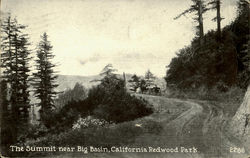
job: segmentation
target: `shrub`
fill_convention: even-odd
[[[27,141],[25,145],[34,146],[71,146],[80,145],[85,146],[83,145],[91,146],[89,145],[98,146],[103,146],[110,147],[116,145],[123,145],[131,143],[135,140],[137,136],[142,134],[143,133],[143,129],[139,127],[135,127],[133,122],[124,122],[124,123],[102,127],[100,126],[94,126],[91,128],[81,128],[77,130],[70,129],[70,130],[62,132],[58,134],[48,134],[44,137],[41,137],[35,140],[35,139]]]
[[[87,91],[84,86],[77,82],[74,87],[73,89],[69,89],[60,94],[59,95],[57,99],[55,100],[55,104],[57,108],[61,109],[63,106],[72,101],[77,101],[86,99],[87,95]]]
[[[112,76],[107,76],[102,79],[100,84],[93,88],[89,90],[88,98],[82,101],[74,101],[67,104],[62,110],[66,114],[68,110],[72,109],[79,112],[83,117],[90,115],[94,116],[100,119],[104,119],[108,121],[112,121],[117,123],[120,122],[128,121],[151,114],[153,111],[151,107],[145,100],[141,100],[127,93],[124,87],[124,81],[118,78],[114,75],[110,75]]]
[[[97,127],[101,126],[99,127],[105,126],[110,124],[110,123],[102,119],[97,119],[93,118],[90,116],[89,116],[85,118],[81,118],[81,117],[73,124],[72,128],[73,130],[85,128],[92,127]]]
[[[47,134],[48,130],[48,128],[42,124],[33,124],[35,125],[30,125],[29,124],[28,129],[25,135],[24,136],[29,139],[38,139],[36,138],[41,137]]]

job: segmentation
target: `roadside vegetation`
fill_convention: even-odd
[[[197,37],[193,39],[190,45],[178,51],[167,68],[168,68],[165,79],[167,84],[167,91],[166,95],[170,97],[196,99],[220,101],[225,103],[233,102],[239,105],[243,97],[247,87],[250,83],[250,73],[249,66],[250,62],[249,45],[249,12],[248,3],[243,0],[238,0],[238,11],[236,19],[233,22],[222,29],[220,27],[220,21],[217,21],[218,27],[216,31],[212,30],[207,33],[208,34],[199,33]],[[202,31],[203,24],[197,27],[198,32]],[[214,9],[218,9],[219,4],[213,3]],[[214,1],[220,3],[220,1]],[[221,16],[218,13],[217,16]]]
[[[59,110],[63,107],[70,102],[74,101],[78,101],[86,99],[88,94],[88,90],[80,83],[77,82],[74,86],[73,89],[68,89],[60,93],[56,99],[55,100],[55,106],[57,110]]]
[[[86,99],[77,101],[75,100],[70,102],[63,107],[60,113],[63,117],[70,111],[75,112],[82,117],[91,116],[111,122],[117,123],[134,120],[134,119],[148,115],[152,113],[152,107],[144,100],[137,99],[136,97],[132,96],[126,91],[125,86],[124,79],[118,78],[116,74],[112,73],[116,70],[111,65],[107,65],[103,70],[100,75],[104,78],[94,82],[100,82],[100,84],[90,89],[88,93],[88,97]],[[75,116],[79,116],[74,114],[73,114]]]
[[[46,134],[42,136],[40,134],[36,137],[30,138],[22,145],[31,146],[68,146],[75,147],[79,145],[84,146],[100,146],[109,148],[113,146],[122,146],[135,147],[139,145],[139,147],[152,145],[152,140],[160,134],[167,135],[164,129],[164,125],[168,122],[175,119],[177,117],[183,112],[187,110],[187,107],[183,103],[179,103],[171,102],[169,106],[162,106],[160,105],[169,103],[164,100],[167,98],[156,98],[149,95],[146,95],[147,99],[151,101],[149,102],[154,104],[152,108],[156,111],[154,114],[140,118],[138,118],[132,121],[127,121],[119,123],[105,121],[104,119],[98,119],[93,116],[83,117],[79,117],[74,121],[72,125],[64,128],[64,130],[60,129],[58,133],[56,132],[50,132],[46,131]],[[32,153],[19,153],[20,155],[35,156],[43,156],[50,154],[54,156],[63,154],[65,153],[59,152],[54,152],[50,153],[46,152],[34,152]],[[164,144],[164,140],[159,140],[161,144]],[[78,155],[77,151],[76,153],[72,153],[74,156]],[[161,118],[165,120],[165,122],[161,122]],[[159,99],[161,100],[161,103],[157,103]],[[47,128],[42,127],[41,131]],[[80,152],[79,155],[83,155]],[[71,153],[66,153],[70,155]],[[32,133],[31,131],[28,133]],[[138,141],[140,142],[138,145]]]
[[[44,146],[48,145],[63,146],[92,145],[100,145],[98,146],[107,145],[104,143],[111,142],[106,146],[126,144],[129,144],[135,140],[136,136],[141,134],[143,132],[157,130],[157,123],[148,122],[151,124],[144,128],[136,127],[132,121],[139,118],[149,115],[153,113],[153,106],[143,99],[139,99],[135,96],[131,96],[126,90],[124,86],[124,79],[120,78],[114,73],[115,69],[110,64],[105,67],[101,73],[102,79],[94,82],[99,82],[99,84],[88,91],[88,95],[86,95],[83,87],[78,84],[71,90],[68,90],[60,95],[61,101],[66,104],[59,110],[53,111],[53,115],[47,115],[42,118],[46,120],[46,124],[30,125],[26,133],[21,136],[26,139],[24,141],[20,141],[16,144],[21,145]],[[15,153],[15,156],[26,154],[29,156],[34,156],[34,153]],[[72,94],[77,94],[83,97],[74,96],[76,98],[67,97],[69,92]],[[41,155],[42,153],[39,152],[35,154]]]

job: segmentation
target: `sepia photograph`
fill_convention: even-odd
[[[249,37],[250,15],[249,0],[0,0],[0,119],[0,157],[7,158],[11,157],[78,158],[250,158],[250,46]]]

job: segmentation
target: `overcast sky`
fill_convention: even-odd
[[[60,74],[73,75],[81,75],[85,76],[98,74],[106,64],[111,63],[119,72],[134,73],[143,75],[148,68],[156,75],[160,77],[164,76],[166,72],[166,67],[175,55],[176,51],[189,44],[195,34],[194,26],[196,25],[192,20],[192,16],[183,17],[177,20],[173,20],[173,18],[191,5],[191,0],[1,0],[1,11],[5,13],[10,12],[22,24],[28,25],[27,32],[29,33],[33,48],[37,45],[41,34],[46,31],[53,46],[53,50],[55,57],[53,62],[59,64],[58,69]],[[226,19],[222,21],[222,27],[228,24],[236,17],[236,0],[222,0],[222,16]],[[206,32],[216,28],[216,23],[210,20],[216,15],[216,11],[211,11],[205,15],[204,28]]]

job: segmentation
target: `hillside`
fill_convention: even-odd
[[[243,141],[246,146],[248,151],[249,151],[250,147],[250,140],[249,136],[250,130],[249,120],[250,116],[250,85],[249,85],[242,104],[241,105],[238,109],[235,115],[232,119],[231,123],[231,127],[230,132],[233,133],[234,137],[235,137]]]
[[[85,86],[83,87],[90,88],[98,83],[99,82],[92,82],[92,81],[100,78],[100,77],[96,75],[97,76],[82,76],[66,75],[58,75],[57,82],[59,85],[56,90],[59,91],[63,91],[67,89],[73,88],[74,86],[77,82],[82,84],[83,85]]]
[[[100,82],[96,82],[93,80],[97,80],[101,78],[100,76],[96,75],[92,76],[88,76],[66,75],[58,75],[57,81],[56,81],[59,86],[55,89],[57,90],[55,91],[62,92],[68,89],[72,89],[77,82],[81,84],[86,88],[88,89],[95,85],[96,85]],[[163,90],[165,89],[165,82],[163,78],[156,78],[155,83],[156,84]],[[33,92],[31,92],[31,103],[36,103],[37,101],[37,99],[33,96]],[[126,80],[128,80],[130,79],[132,75],[130,74],[126,74]],[[118,74],[119,77],[122,77],[122,75]]]
[[[195,38],[190,45],[178,51],[176,55],[168,66],[167,74],[165,79],[169,87],[181,89],[192,90],[194,89],[205,88],[209,90],[213,89],[213,88],[224,92],[231,88],[236,86],[242,88],[246,89],[250,82],[250,72],[248,68],[250,63],[249,44],[249,9],[247,4],[244,4],[244,7],[239,5],[238,10],[238,15],[236,19],[230,24],[222,29],[221,36],[218,40],[218,32],[213,30],[209,31],[203,38],[204,42],[201,46],[199,43],[199,39]]]
[[[97,80],[101,78],[101,77],[97,75],[93,76],[83,76],[65,75],[58,75],[57,83],[59,84],[59,85],[56,90],[59,91],[63,91],[70,88],[73,88],[74,86],[77,82],[82,84],[84,87],[88,89],[92,87],[93,86],[99,84],[93,80]],[[165,82],[163,78],[156,78],[155,80],[155,84],[156,84],[162,89],[166,88],[165,87]],[[126,78],[127,82],[131,78],[132,74],[126,74]],[[122,75],[118,74],[119,77],[122,77]]]

